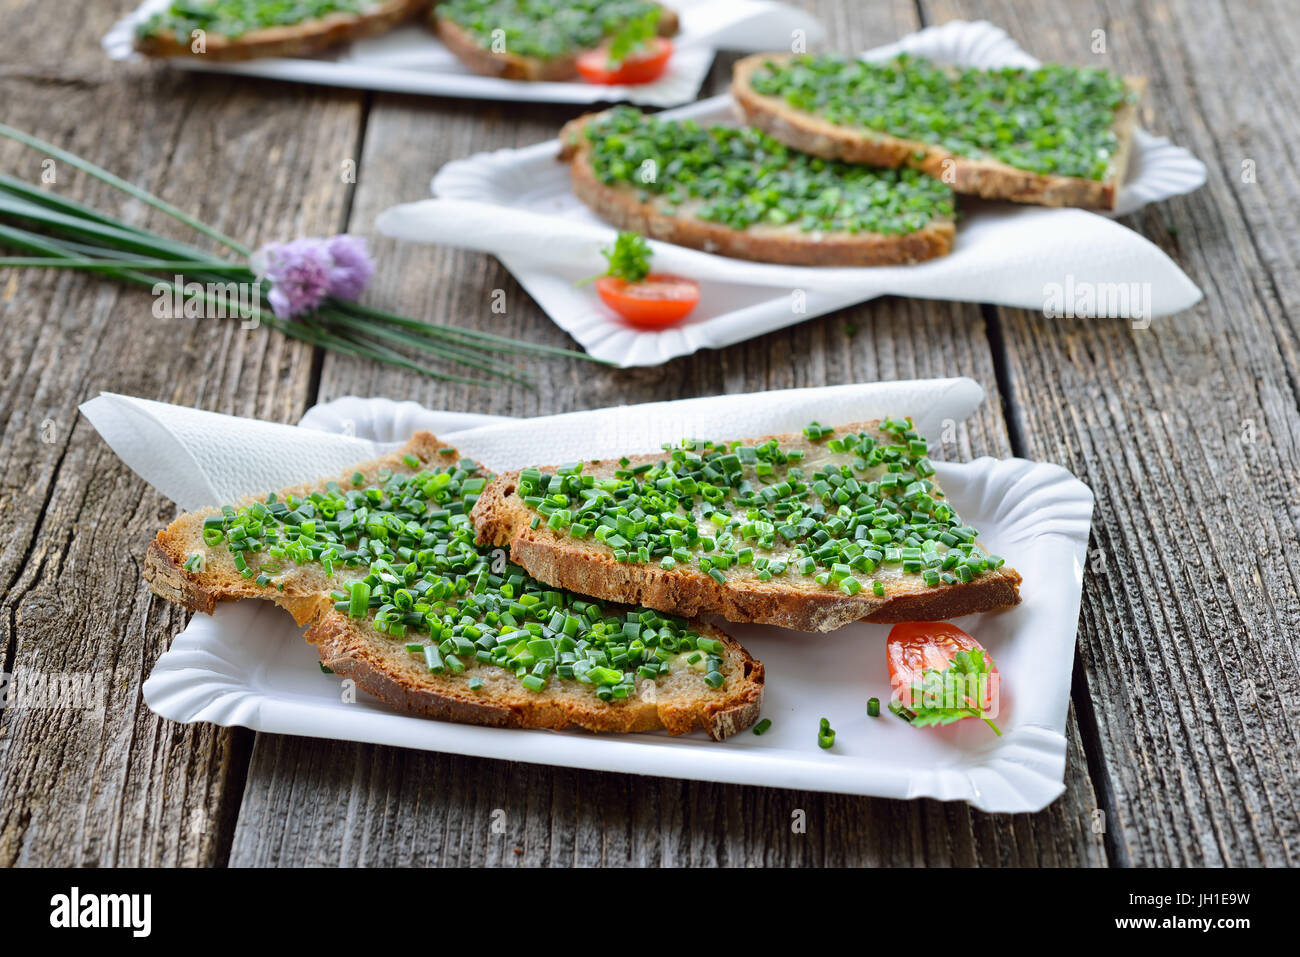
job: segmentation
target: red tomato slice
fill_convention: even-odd
[[[980,649],[985,651],[985,659],[991,667],[986,707],[992,714],[997,714],[997,697],[1000,684],[998,670],[991,656],[972,636],[956,626],[945,622],[908,622],[895,625],[887,639],[887,655],[890,673],[891,690],[895,700],[907,707],[911,706],[911,687],[920,682],[924,673],[931,670],[944,671],[959,652]]]
[[[610,70],[608,48],[604,47],[582,52],[577,58],[576,65],[581,78],[588,83],[604,85],[632,85],[649,83],[658,79],[665,71],[673,50],[672,42],[659,36],[650,40],[645,49],[630,54],[614,69]]]
[[[700,299],[700,287],[696,281],[675,275],[651,273],[645,279],[635,283],[611,276],[605,276],[596,280],[595,287],[602,300],[612,309],[634,326],[658,329],[676,324],[692,311]]]

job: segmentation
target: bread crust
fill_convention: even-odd
[[[372,626],[335,611],[331,597],[319,587],[289,582],[284,591],[258,586],[232,572],[233,565],[190,572],[183,568],[188,556],[201,541],[202,518],[219,511],[207,509],[182,515],[150,543],[143,574],[154,594],[192,610],[211,614],[219,602],[250,597],[268,599],[289,611],[299,625],[309,625],[304,637],[316,646],[323,665],[399,710],[435,719],[500,727],[563,729],[574,726],[597,732],[631,732],[663,730],[675,735],[702,729],[717,741],[753,724],[760,715],[765,678],[764,669],[735,639],[707,623],[693,622],[692,627],[723,642],[728,665],[725,685],[706,698],[683,701],[669,696],[662,700],[642,689],[637,695],[620,701],[602,702],[591,694],[568,693],[553,685],[551,694],[539,694],[520,687],[488,694],[471,691],[460,676],[429,674],[419,667],[396,667]],[[436,464],[445,445],[428,432],[420,432],[394,453],[345,472],[344,481],[356,470],[372,477],[380,468],[402,469],[402,456],[414,454],[425,464]],[[325,484],[317,482],[284,490],[283,494],[303,494]]]
[[[756,226],[741,230],[697,218],[662,212],[652,200],[642,202],[632,187],[607,185],[599,181],[590,162],[591,144],[580,134],[586,122],[598,114],[592,114],[568,123],[561,132],[561,159],[569,161],[574,194],[603,219],[624,230],[634,231],[655,239],[707,252],[753,261],[806,266],[864,266],[912,264],[949,254],[957,231],[952,219],[936,219],[920,230],[903,235],[832,233],[806,233],[794,226]]]
[[[542,582],[605,600],[641,605],[686,617],[713,613],[733,622],[755,622],[812,632],[827,632],[857,621],[885,623],[949,619],[1018,605],[1021,575],[1008,565],[963,584],[929,587],[918,581],[899,582],[881,598],[866,588],[854,596],[801,579],[780,578],[721,583],[696,568],[661,569],[656,563],[617,562],[611,549],[591,539],[580,543],[545,526],[529,527],[533,513],[516,494],[519,471],[507,472],[488,485],[471,513],[479,543],[509,547],[511,559]],[[783,448],[802,445],[802,436],[783,435],[744,439],[746,446],[777,438]],[[837,433],[873,430],[877,423],[853,423],[836,429]],[[626,456],[634,464],[655,463],[663,460],[662,454]]]
[[[525,82],[568,81],[578,77],[577,53],[546,59],[515,54],[507,51],[498,53],[480,46],[472,34],[450,19],[438,15],[436,4],[429,17],[430,25],[442,41],[457,58],[477,74]],[[677,13],[663,7],[658,25],[658,35],[665,37],[675,36],[679,27]]]
[[[149,57],[169,57],[184,56],[221,62],[232,62],[269,57],[299,57],[312,55],[359,38],[385,32],[406,20],[417,16],[430,6],[432,0],[384,0],[375,7],[362,13],[334,13],[322,18],[291,25],[262,28],[234,37],[210,34],[205,37],[205,53],[192,51],[190,38],[179,38],[173,33],[148,37],[137,36],[134,41],[135,50]]]
[[[794,54],[754,54],[735,63],[730,91],[747,122],[796,150],[829,159],[886,167],[912,166],[950,185],[956,193],[1044,206],[1114,209],[1126,173],[1137,116],[1137,103],[1125,103],[1116,110],[1115,128],[1118,144],[1110,175],[1102,181],[1027,172],[996,160],[964,158],[942,147],[886,134],[848,128],[794,108],[780,98],[759,94],[750,83],[753,72],[766,62],[791,60]],[[1140,77],[1125,77],[1126,86],[1141,97],[1147,81]]]
[[[645,696],[607,703],[585,698],[541,697],[522,688],[513,696],[487,698],[444,676],[432,675],[418,685],[392,672],[365,641],[351,620],[333,611],[314,622],[304,636],[317,647],[324,665],[399,710],[440,720],[499,727],[561,729],[577,727],[596,732],[628,733],[664,730],[675,736],[703,729],[713,740],[721,740],[755,723],[761,710],[764,670],[733,638],[707,624],[696,623],[701,634],[723,640],[737,683],[729,692],[695,707],[676,707]]]

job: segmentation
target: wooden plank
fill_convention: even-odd
[[[1300,473],[1296,316],[1300,314],[1296,212],[1300,178],[1290,158],[1297,144],[1297,28],[1285,4],[1167,3],[926,2],[927,17],[988,15],[1040,58],[1102,63],[1151,78],[1143,122],[1198,154],[1210,168],[1207,188],[1131,216],[1126,222],[1166,250],[1207,292],[1198,307],[1139,331],[1122,322],[1051,320],[1020,310],[999,310],[1012,400],[1029,455],[1065,463],[1098,492],[1093,569],[1086,581],[1081,639],[1083,679],[1091,698],[1101,791],[1108,795],[1115,862],[1148,865],[1295,865],[1300,859],[1300,723],[1296,719],[1300,670],[1293,639],[1300,621],[1296,475]],[[1093,27],[1106,30],[1107,55],[1095,58],[1088,52]],[[1243,161],[1256,159],[1258,182],[1242,182]]]
[[[309,401],[313,353],[268,331],[241,332],[234,323],[153,319],[151,295],[68,273],[0,272],[0,304],[5,332],[0,348],[0,502],[5,518],[0,573],[4,586],[0,628],[3,671],[55,675],[89,671],[104,681],[107,705],[100,712],[9,707],[0,717],[0,864],[89,865],[211,864],[224,861],[253,736],[206,725],[182,727],[155,717],[142,703],[139,686],[186,616],[149,594],[141,579],[141,561],[152,534],[173,516],[174,507],[124,467],[77,412],[77,404],[103,389],[275,420],[294,420]],[[100,34],[135,2],[56,4],[4,2],[0,35],[0,95],[7,121],[92,159],[247,242],[334,230],[342,220],[346,193],[337,171],[357,137],[362,102],[359,94],[238,82],[107,64],[98,48]],[[69,168],[56,168],[58,190],[179,236],[188,235],[178,225]],[[0,168],[31,178],[40,174],[40,156],[6,141],[0,149]]]
[[[1094,798],[1072,719],[1067,794],[1049,810],[1035,816],[991,816],[932,801],[902,802],[576,771],[367,746],[258,735],[230,861],[237,865],[663,864],[667,865],[980,864],[1040,863],[1075,866],[1105,863],[1101,837],[1092,832]],[[525,415],[686,396],[895,378],[968,374],[988,388],[989,400],[944,454],[952,458],[1010,454],[984,322],[977,307],[884,299],[719,351],[700,353],[657,368],[615,371],[573,362],[535,364],[541,384],[536,391],[449,386],[343,358],[327,357],[321,376],[321,400],[352,393],[416,399],[432,407]],[[478,151],[525,145],[548,138],[575,112],[563,108],[380,97],[370,113],[351,229],[371,236],[374,217],[387,206],[426,195],[428,179],[443,162]],[[494,258],[458,251],[374,240],[380,264],[372,299],[418,315],[557,345],[572,344],[541,312]],[[834,36],[860,48],[914,29],[913,7],[903,4],[818,5]],[[508,298],[505,316],[489,312],[490,296],[500,288]],[[714,68],[714,89],[724,88],[729,61]],[[792,831],[792,814],[803,810],[806,832]]]

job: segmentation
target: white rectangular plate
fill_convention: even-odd
[[[906,798],[965,800],[989,812],[1026,812],[1043,808],[1062,792],[1066,743],[1064,734],[1085,554],[1093,500],[1088,488],[1057,465],[985,458],[965,464],[938,463],[938,478],[962,515],[981,532],[989,547],[1024,573],[1023,603],[1010,611],[958,620],[990,650],[1003,676],[1000,738],[978,720],[938,729],[916,730],[889,714],[867,717],[867,698],[890,699],[883,626],[857,624],[823,636],[765,626],[724,624],[767,668],[764,713],[773,726],[761,737],[746,731],[717,744],[700,733],[677,738],[661,734],[613,735],[472,727],[406,716],[361,693],[355,703],[344,702],[339,679],[320,673],[317,656],[287,614],[269,603],[246,601],[222,606],[214,616],[197,615],[157,662],[143,689],[147,705],[167,719],[245,726],[260,731],[352,740],[527,762],[704,780]],[[316,407],[302,421],[312,429],[389,442],[424,427],[497,469],[517,467],[541,445],[566,461],[578,447],[591,456],[655,447],[646,438],[691,433],[690,421],[711,435],[720,420],[773,423],[765,432],[797,428],[815,407],[868,418],[907,408],[923,433],[936,438],[980,404],[982,389],[960,378],[732,396],[578,413],[531,421],[431,412],[409,402],[347,398]],[[184,458],[170,443],[153,433],[156,404],[131,406],[131,420],[110,410],[116,396],[88,402],[85,412],[129,465],[158,485],[192,482],[196,467],[163,481],[170,467],[150,447]],[[205,426],[193,431],[195,447],[223,448],[231,445]],[[834,749],[822,751],[815,740],[822,716],[838,731]],[[173,485],[172,497],[204,496]]]
[[[825,31],[811,14],[774,0],[669,0],[664,4],[680,13],[681,25],[667,73],[655,83],[633,86],[597,86],[581,82],[520,82],[471,73],[424,25],[412,24],[341,47],[338,51],[312,58],[267,58],[234,63],[206,61],[201,57],[174,57],[168,61],[179,68],[354,88],[466,98],[567,103],[630,102],[659,107],[685,104],[697,96],[717,49],[750,50],[787,49],[794,31],[801,31],[807,43],[820,43]],[[131,47],[136,24],[169,5],[172,0],[147,0],[137,9],[115,24],[103,39],[103,48],[115,60],[140,58]]]
[[[702,281],[702,300],[688,319],[663,331],[645,331],[626,324],[601,303],[593,288],[573,283],[603,269],[598,250],[612,241],[613,231],[572,194],[567,165],[557,162],[558,140],[525,148],[479,154],[446,164],[431,183],[434,195],[455,205],[428,201],[396,207],[380,215],[378,229],[397,238],[462,246],[495,253],[551,319],[593,355],[625,367],[655,365],[704,348],[722,348],[883,294],[986,303],[1041,310],[1048,306],[1052,289],[1059,288],[1074,314],[1148,319],[1176,313],[1200,301],[1201,291],[1162,250],[1143,237],[1108,218],[1082,209],[1054,209],[961,198],[961,222],[952,254],[913,266],[856,268],[792,267],[729,259],[655,242],[654,269],[682,274]],[[954,21],[862,54],[869,59],[889,58],[903,49],[942,62],[984,66],[1037,64],[1000,29],[985,22]],[[1139,130],[1128,175],[1115,216],[1195,189],[1205,182],[1205,166],[1187,151]],[[667,112],[664,116],[727,124],[737,123],[732,97],[724,95]]]

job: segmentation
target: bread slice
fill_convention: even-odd
[[[643,199],[631,185],[601,183],[591,163],[592,144],[583,133],[587,123],[603,114],[589,114],[568,123],[561,132],[560,159],[570,164],[573,193],[596,214],[618,228],[682,246],[741,259],[791,265],[824,266],[866,266],[911,264],[949,254],[957,232],[953,217],[935,218],[917,231],[901,234],[834,232],[805,232],[797,225],[754,225],[742,230],[692,215],[689,209],[666,209],[664,199],[653,195]]]
[[[730,566],[720,583],[692,562],[664,570],[656,554],[648,562],[618,561],[613,548],[589,534],[578,540],[564,530],[553,530],[545,518],[534,528],[531,520],[539,514],[519,493],[521,471],[510,471],[488,486],[474,507],[472,517],[480,544],[509,545],[511,559],[543,582],[606,600],[632,602],[680,615],[718,614],[730,621],[767,623],[804,631],[826,632],[858,620],[881,623],[945,619],[1017,605],[1021,575],[1007,565],[975,575],[966,583],[927,585],[921,576],[882,564],[878,568],[856,576],[864,587],[855,595],[834,584],[823,585],[794,567],[763,581],[755,564]],[[810,486],[815,473],[829,466],[847,465],[861,482],[878,479],[883,469],[855,469],[856,452],[833,453],[824,440],[813,441],[805,435],[776,435],[727,444],[752,448],[774,439],[782,451],[797,450],[805,455],[801,467]],[[660,453],[586,462],[581,474],[608,480],[621,470],[665,462],[669,454]],[[850,424],[834,430],[835,437],[870,437],[883,442],[894,441],[881,430],[881,421]],[[759,479],[748,465],[742,477],[760,487],[787,476],[780,468],[770,480]],[[708,528],[697,501],[691,510],[697,525]],[[726,508],[734,517],[746,514],[742,505]],[[873,578],[883,583],[884,596],[874,594]],[[755,548],[756,555],[779,558],[778,553]],[[932,496],[942,498],[942,490],[936,486]]]
[[[519,55],[508,51],[496,52],[481,45],[471,32],[445,15],[440,14],[435,4],[429,18],[434,31],[452,53],[476,74],[520,81],[566,81],[578,78],[577,59],[581,51],[548,59]],[[663,37],[675,36],[679,29],[679,21],[676,12],[662,6],[657,28],[658,34]]]
[[[340,12],[294,24],[257,29],[237,36],[226,36],[209,33],[204,37],[204,52],[195,52],[191,36],[179,36],[173,31],[164,31],[151,35],[137,35],[134,42],[135,49],[146,56],[157,57],[189,56],[223,62],[270,57],[299,57],[310,56],[359,38],[385,32],[406,20],[416,17],[429,7],[431,0],[375,0],[358,13]]]
[[[747,121],[793,149],[824,158],[883,167],[913,166],[949,184],[957,193],[1053,207],[1073,206],[1104,209],[1114,209],[1128,165],[1137,118],[1137,102],[1123,104],[1115,111],[1114,130],[1119,143],[1106,178],[1100,181],[1025,171],[994,159],[979,159],[957,155],[944,147],[863,129],[835,124],[811,112],[795,108],[781,98],[758,93],[750,83],[754,72],[768,62],[783,62],[796,58],[794,54],[753,54],[735,63],[730,91]],[[1145,89],[1145,78],[1125,77],[1126,87],[1140,98]]]
[[[203,520],[223,513],[213,507],[185,514],[157,535],[147,551],[144,576],[155,594],[193,610],[212,613],[219,601],[252,597],[270,599],[289,611],[297,623],[309,625],[304,637],[316,645],[323,665],[396,708],[422,716],[459,722],[504,727],[552,728],[579,727],[594,731],[630,732],[663,729],[676,735],[702,728],[717,741],[749,726],[759,717],[765,670],[737,641],[706,623],[690,622],[687,626],[698,634],[722,642],[722,685],[712,689],[696,666],[674,660],[672,671],[655,681],[642,681],[627,698],[602,701],[591,684],[552,676],[542,691],[528,691],[510,670],[468,659],[465,673],[431,673],[423,657],[408,652],[405,643],[422,641],[416,632],[397,638],[375,628],[373,615],[359,619],[336,609],[330,592],[365,576],[369,568],[337,565],[331,578],[319,563],[288,564],[267,586],[242,576],[224,542],[209,548],[203,537]],[[362,472],[362,487],[382,485],[381,470],[400,476],[457,463],[459,455],[428,432],[419,432],[398,451],[350,470],[336,480],[343,489],[353,489],[353,472]],[[322,480],[280,491],[278,500],[325,490],[328,482]],[[263,569],[263,554],[246,553],[249,567]],[[185,568],[194,555],[202,556],[202,567]],[[478,554],[491,561],[505,558],[484,550]],[[478,691],[468,687],[473,676],[483,680]],[[249,497],[238,504],[244,507],[265,498]],[[479,469],[478,476],[486,480],[492,475]]]

